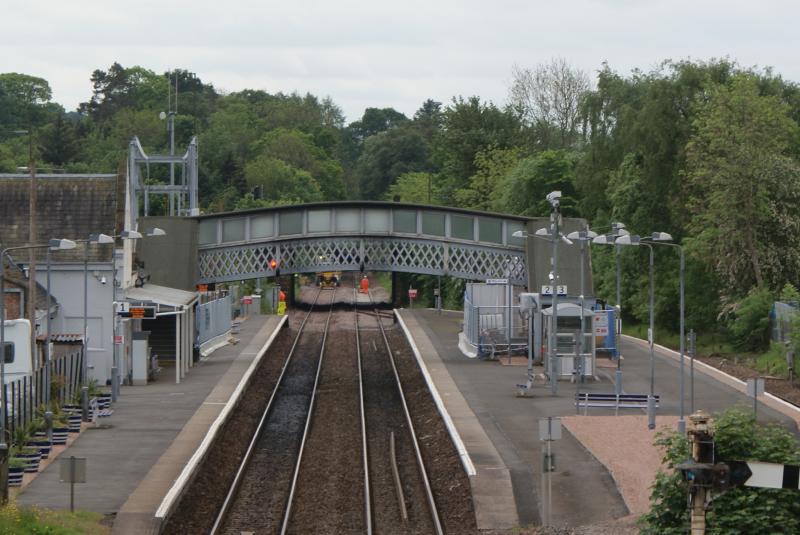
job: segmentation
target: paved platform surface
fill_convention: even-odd
[[[538,438],[538,417],[575,415],[574,398],[576,386],[568,381],[559,382],[557,396],[551,396],[549,385],[536,385],[532,397],[516,398],[516,384],[525,382],[526,368],[467,358],[458,350],[457,343],[463,313],[457,312],[414,309],[401,311],[414,337],[427,338],[443,363],[452,381],[449,385],[433,378],[447,406],[449,397],[463,397],[498,453],[510,475],[518,518],[521,526],[539,523],[539,486],[541,479],[541,450]],[[553,523],[559,526],[578,526],[625,516],[628,511],[608,471],[565,429],[562,439],[553,444],[557,468],[553,478]],[[680,377],[678,362],[657,349],[655,357],[655,392],[661,396],[660,414],[679,415],[680,399]],[[695,371],[695,407],[715,412],[738,404],[748,404],[748,398],[736,389],[713,378]],[[650,362],[647,346],[633,340],[623,340],[623,389],[631,394],[649,392]],[[599,368],[599,381],[576,385],[581,390],[612,393],[614,369]],[[796,433],[798,427],[792,417],[765,406],[759,408],[759,420],[779,422]],[[687,366],[685,372],[685,412],[689,414],[689,371]],[[455,423],[461,434],[475,432],[454,417]],[[590,409],[589,414],[613,414],[612,410]],[[479,465],[481,452],[476,451],[472,461]],[[643,414],[639,411],[628,409],[620,414]],[[465,444],[472,455],[471,443],[465,439]],[[642,433],[653,433],[644,427]]]
[[[242,323],[239,334],[233,335],[240,340],[239,344],[221,348],[195,365],[178,386],[169,373],[161,373],[161,380],[145,386],[123,387],[112,416],[100,419],[100,426],[83,432],[64,455],[87,458],[87,483],[75,486],[75,507],[105,514],[117,513],[127,505],[134,512],[141,512],[150,506],[153,512],[188,459],[200,443],[208,426],[186,426],[196,413],[203,413],[203,419],[210,423],[226,401],[225,392],[229,396],[242,374],[279,323],[276,316],[255,316]],[[38,476],[18,497],[19,504],[59,509],[69,507],[69,486],[59,482],[59,468],[56,462]],[[180,442],[178,451],[174,450],[164,465],[168,471],[156,476],[148,474],[174,442]],[[125,504],[133,496],[139,496],[139,503]],[[185,433],[185,428],[191,431],[190,436]],[[127,531],[138,534],[144,531]],[[136,492],[143,483],[142,491]]]

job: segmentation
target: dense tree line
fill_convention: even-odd
[[[508,102],[501,106],[474,96],[457,96],[447,103],[426,100],[411,118],[391,108],[368,108],[359,119],[347,124],[340,109],[329,98],[249,90],[224,94],[185,70],[162,73],[116,64],[92,74],[90,99],[71,112],[54,102],[47,80],[19,73],[0,74],[0,172],[27,167],[30,159],[42,171],[115,172],[124,162],[128,140],[137,134],[146,151],[165,152],[168,146],[166,123],[158,118],[167,106],[167,89],[177,81],[179,104],[176,120],[176,145],[181,148],[198,135],[201,159],[201,206],[208,212],[322,200],[379,199],[450,205],[533,216],[548,215],[546,192],[561,189],[565,215],[586,217],[598,232],[608,231],[611,221],[623,221],[633,233],[669,232],[687,249],[687,324],[701,331],[719,327],[753,291],[777,293],[788,283],[797,284],[800,273],[799,148],[800,92],[797,85],[768,70],[744,69],[731,60],[665,62],[653,70],[621,74],[604,64],[594,78],[559,59],[529,68],[513,67]],[[667,248],[657,249],[657,322],[660,327],[678,328],[677,255]],[[623,253],[624,307],[631,319],[647,321],[645,252],[631,248]],[[611,299],[615,287],[612,249],[593,249],[596,293]],[[166,180],[164,170],[152,168],[150,182]]]

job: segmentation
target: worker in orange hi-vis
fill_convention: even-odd
[[[366,275],[364,275],[361,280],[360,283],[360,293],[368,294],[369,290],[369,281]]]

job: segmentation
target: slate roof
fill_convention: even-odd
[[[124,213],[124,177],[116,174],[37,174],[37,243],[45,243],[49,238],[86,239],[90,234],[103,233],[111,235],[116,234],[122,229]],[[29,244],[29,208],[30,176],[26,174],[0,174],[0,244],[3,248]],[[57,252],[52,255],[52,262],[83,262],[84,245],[79,243],[75,250]],[[89,261],[110,262],[112,255],[112,245],[92,245],[89,249]],[[28,251],[20,251],[13,254],[16,262],[27,261]],[[45,258],[45,249],[37,250],[37,261],[43,262]]]

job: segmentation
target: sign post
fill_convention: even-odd
[[[747,391],[747,395],[753,397],[754,419],[757,419],[757,402],[758,396],[764,394],[764,379],[759,377],[760,378],[747,379],[746,385]]]
[[[413,300],[417,298],[417,295],[418,291],[412,287],[410,287],[408,291],[409,303],[409,308],[413,310]]]
[[[75,483],[86,483],[86,458],[79,458],[71,455],[68,459],[62,459],[60,463],[60,478],[61,482],[70,483],[70,512],[74,512],[74,487]]]
[[[552,482],[551,473],[555,471],[555,457],[551,450],[552,441],[561,439],[561,418],[557,417],[547,417],[545,418],[539,418],[539,440],[546,443],[546,447],[542,451],[542,494],[543,498],[542,503],[542,525],[547,526],[551,525],[552,506]]]

